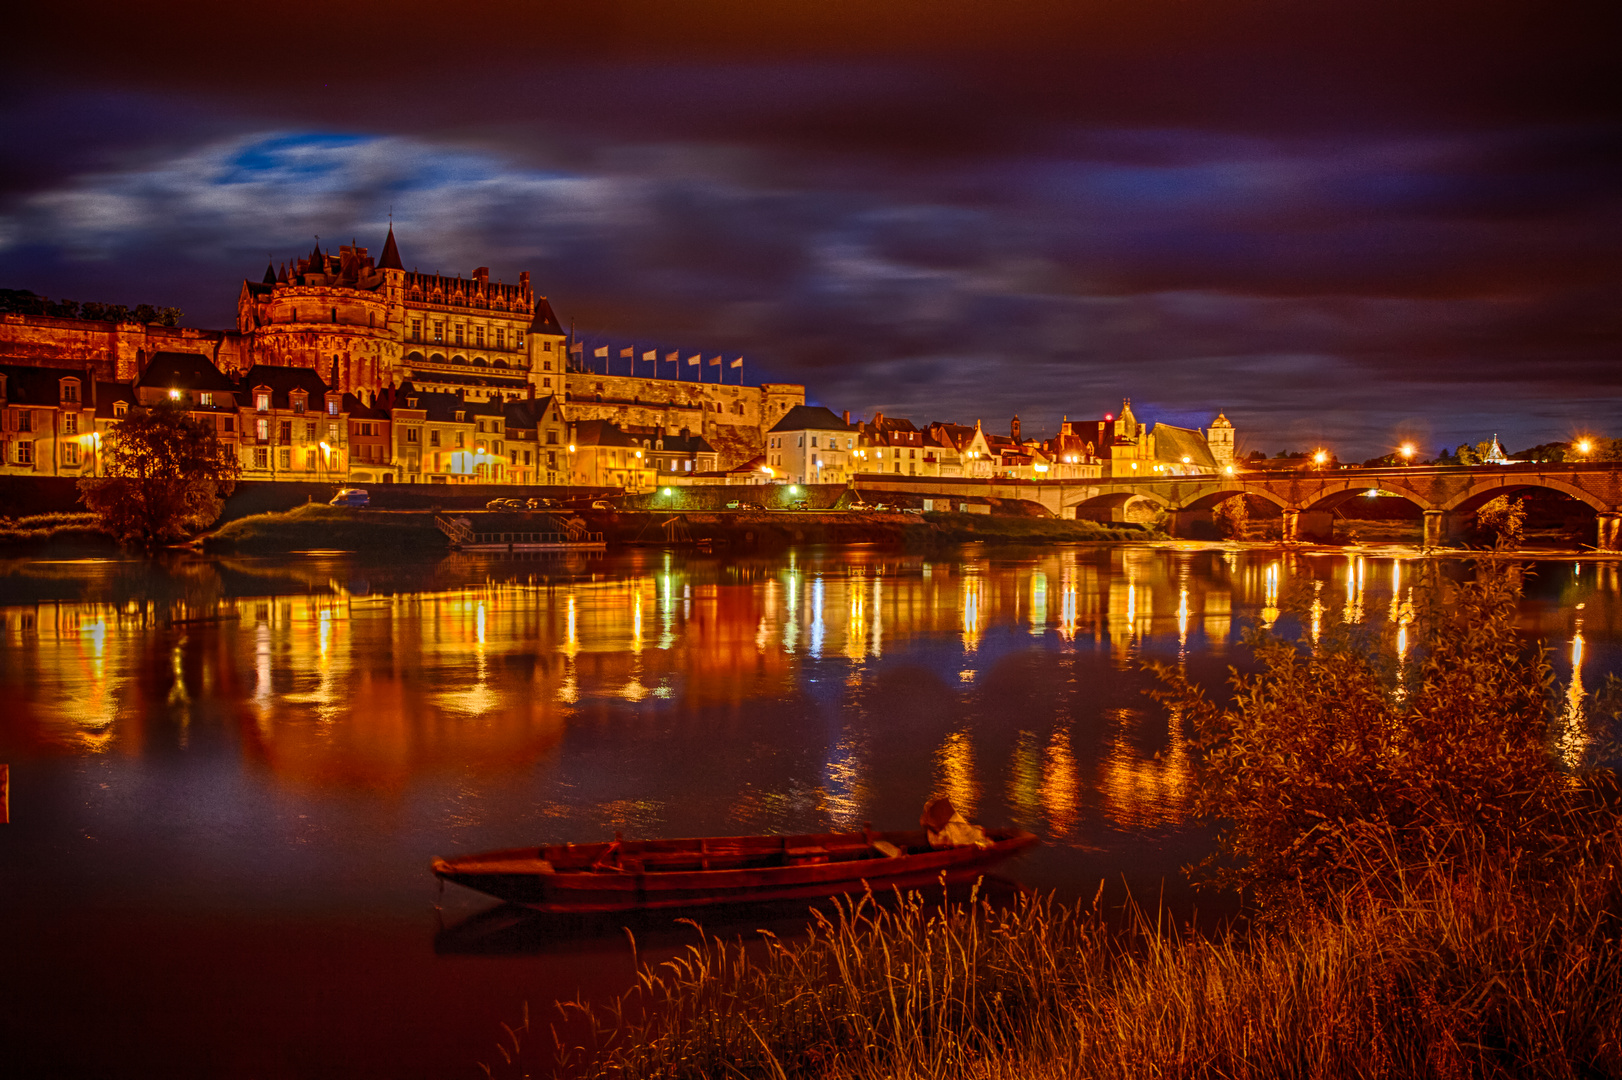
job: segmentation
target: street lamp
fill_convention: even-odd
[[[1321,469],[1329,461],[1329,455],[1327,451],[1320,449],[1314,453],[1312,459],[1313,463]]]
[[[1593,448],[1593,444],[1591,439],[1584,437],[1576,441],[1575,448],[1579,454],[1585,455],[1589,454]]]
[[[1405,465],[1411,464],[1415,452],[1415,448],[1413,444],[1409,442],[1405,442],[1400,447],[1399,452],[1404,461]]]

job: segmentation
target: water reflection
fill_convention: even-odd
[[[1183,824],[1193,794],[1183,722],[1146,703],[1137,658],[1174,658],[1214,687],[1242,623],[1278,623],[1291,595],[1303,595],[1302,628],[1317,641],[1335,615],[1352,624],[1382,611],[1400,662],[1410,655],[1413,569],[1399,556],[1079,547],[952,559],[878,552],[793,553],[781,559],[721,560],[658,552],[578,564],[441,562],[430,566],[373,568],[328,560],[206,561],[142,571],[118,562],[80,568],[77,576],[19,563],[0,571],[0,667],[15,706],[0,731],[8,755],[59,754],[119,759],[229,745],[236,760],[287,790],[415,793],[454,780],[444,814],[461,825],[489,819],[481,801],[494,777],[531,777],[530,803],[564,827],[642,831],[849,827],[871,818],[906,824],[931,790],[988,819],[1026,822],[1052,841],[1077,843],[1096,825],[1136,832]],[[1562,643],[1563,756],[1576,763],[1593,741],[1587,688],[1613,664],[1619,579],[1615,562],[1546,564],[1528,577],[1526,631]]]

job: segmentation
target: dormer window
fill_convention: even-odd
[[[339,402],[337,398],[333,396],[329,396],[327,400],[327,411],[329,416],[338,416],[339,407]]]
[[[113,414],[115,418],[121,418],[127,415],[128,409],[128,403],[124,401],[120,400],[114,402],[113,409]]]
[[[271,404],[271,393],[267,390],[262,389],[255,392],[255,407],[257,412],[269,412]]]
[[[414,409],[418,407],[418,398],[414,397],[409,397],[407,401],[408,408]]]
[[[465,411],[461,410],[457,410],[455,413],[455,421],[459,423],[464,422],[465,416]]]
[[[62,403],[76,403],[80,400],[78,379],[63,379],[60,384],[60,394]]]
[[[199,404],[203,406],[213,406],[213,396],[211,392],[201,392],[199,395]]]
[[[295,414],[305,414],[307,407],[307,395],[303,392],[296,392],[292,397],[292,407]]]

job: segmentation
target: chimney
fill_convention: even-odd
[[[842,412],[843,421],[848,427],[850,424],[850,413],[848,409]]]

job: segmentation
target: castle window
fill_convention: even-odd
[[[505,328],[497,328],[495,331],[495,348],[500,349],[505,348]]]
[[[464,328],[460,323],[454,327],[454,336],[455,344],[460,345],[464,344]]]
[[[436,447],[441,445],[441,434],[438,429],[430,430],[430,445]]]
[[[305,467],[306,471],[315,471],[316,467],[316,451],[312,449],[306,451],[305,460]]]
[[[485,329],[482,325],[475,328],[476,347],[483,348],[485,343]]]
[[[455,432],[455,446],[461,449],[464,445],[464,433],[460,432]]]
[[[405,442],[414,444],[419,442],[419,430],[415,428],[407,428],[405,431]]]
[[[269,440],[269,421],[266,419],[258,419],[256,425],[256,436],[258,440],[264,442]]]
[[[280,421],[279,428],[279,441],[283,443],[291,443],[293,436],[293,422],[289,420]]]
[[[79,418],[77,413],[68,412],[63,415],[63,428],[64,434],[71,435],[76,435],[78,431],[78,422]]]
[[[315,442],[317,439],[317,426],[314,421],[305,423],[305,442]]]
[[[515,348],[523,349],[524,341],[524,335],[522,330],[515,330]]]
[[[421,334],[422,324],[421,320],[413,320],[411,326],[411,341],[421,341]]]
[[[443,323],[439,321],[435,321],[433,325],[433,339],[435,343],[443,343],[444,339],[444,332]]]
[[[551,389],[552,383],[551,378],[543,378],[543,388]]]
[[[553,343],[549,340],[543,342],[543,351],[550,352],[553,348]],[[519,336],[521,344],[521,332]]]
[[[269,456],[267,448],[255,448],[253,452],[253,466],[255,469],[264,470],[268,469],[269,463]]]
[[[287,448],[283,448],[278,451],[278,460],[279,468],[283,471],[288,471],[291,467],[291,450]]]

